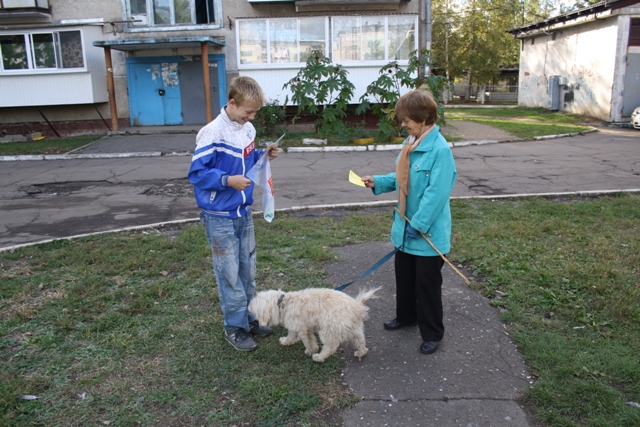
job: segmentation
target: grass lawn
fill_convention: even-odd
[[[515,108],[459,108],[447,110],[446,115],[448,121],[465,120],[485,124],[510,133],[519,138],[526,139],[532,139],[538,136],[554,135],[581,132],[591,129],[590,126],[579,125],[588,118],[539,108],[528,108],[519,107]]]
[[[586,200],[568,198],[557,203],[542,199],[456,202],[453,209],[455,233],[455,259],[471,267],[483,280],[475,287],[492,301],[492,305],[500,310],[503,321],[510,325],[511,334],[537,381],[524,398],[544,426],[640,426],[640,410],[626,402],[640,402],[640,255],[640,195],[624,195]]]
[[[471,117],[462,119],[492,126],[510,133],[519,138],[528,139],[532,139],[538,136],[554,135],[583,132],[592,128],[588,126],[566,125],[558,123],[545,123],[541,122],[537,123],[528,121],[524,122],[515,121],[507,118],[504,119],[484,118]]]
[[[29,155],[63,154],[88,144],[103,137],[97,134],[93,136],[85,136],[53,139],[48,138],[40,141],[18,142],[6,143],[0,143],[0,156]]]
[[[208,245],[200,224],[153,231],[119,233],[51,243],[0,253],[0,390],[0,425],[222,426],[329,426],[339,410],[357,401],[341,383],[341,360],[336,356],[319,365],[299,351],[284,350],[273,336],[259,340],[260,348],[248,354],[235,351],[225,342]],[[640,402],[640,228],[640,195],[622,195],[592,199],[457,200],[452,205],[454,230],[452,260],[462,263],[477,277],[473,286],[493,301],[537,380],[524,399],[544,426],[640,426],[640,411],[626,402]],[[340,218],[296,218],[281,213],[271,224],[256,220],[259,289],[280,288],[288,291],[309,287],[328,287],[324,265],[335,260],[332,247],[347,242],[387,241],[389,230],[389,213],[373,214],[354,209],[353,214]],[[34,401],[16,398],[23,395],[38,396]]]
[[[513,108],[458,108],[446,110],[446,118],[462,116],[474,116],[499,118],[501,117],[516,118],[549,122],[560,122],[566,124],[579,124],[584,122],[587,118],[582,116],[574,115],[542,108],[534,108],[517,107]]]

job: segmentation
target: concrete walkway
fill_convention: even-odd
[[[463,280],[447,266],[443,267],[443,299],[445,335],[440,347],[433,355],[423,355],[417,350],[422,342],[417,326],[396,331],[383,330],[383,323],[395,317],[395,281],[393,259],[368,276],[347,288],[346,292],[354,297],[361,290],[381,286],[380,298],[368,301],[369,319],[364,323],[369,353],[360,362],[352,356],[353,351],[349,345],[343,345],[342,350],[345,361],[344,381],[361,401],[343,412],[343,427],[383,426],[404,427],[532,427],[536,425],[528,416],[522,402],[522,392],[530,386],[529,372],[508,335],[506,326],[499,321],[497,310],[489,306],[489,301],[465,285]],[[391,243],[378,243],[355,244],[336,249],[342,261],[328,266],[330,282],[337,286],[351,281],[393,249]]]

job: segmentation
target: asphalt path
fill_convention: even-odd
[[[97,232],[104,232],[171,221],[194,220],[198,215],[190,186],[186,179],[190,161],[190,155],[47,160],[0,162],[0,249]],[[509,195],[640,190],[640,132],[632,129],[602,128],[597,133],[538,141],[515,142],[455,147],[453,151],[459,172],[452,197],[505,196]],[[315,206],[383,203],[393,201],[394,195],[373,196],[370,190],[348,183],[350,169],[361,176],[387,173],[393,170],[397,151],[361,151],[355,152],[282,153],[272,164],[277,210]],[[158,141],[170,147],[171,142],[191,145],[196,135],[155,136]],[[261,210],[260,192],[256,196],[255,209]],[[129,151],[147,151],[130,147]]]

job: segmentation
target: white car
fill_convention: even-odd
[[[640,129],[640,107],[636,107],[631,116],[631,122],[632,126],[636,129]]]

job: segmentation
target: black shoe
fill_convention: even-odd
[[[243,351],[250,351],[256,349],[258,345],[255,342],[248,334],[243,328],[238,328],[225,331],[225,338],[235,349]]]
[[[271,328],[267,326],[260,326],[258,320],[253,320],[255,321],[249,322],[250,330],[250,334],[256,336],[262,337],[270,335],[273,332]]]
[[[399,329],[403,327],[408,327],[417,325],[417,321],[406,323],[401,322],[396,319],[394,319],[384,323],[384,328],[388,330],[394,330]]]
[[[420,347],[420,352],[424,354],[430,354],[434,353],[437,349],[440,343],[440,341],[424,341],[422,345]]]

